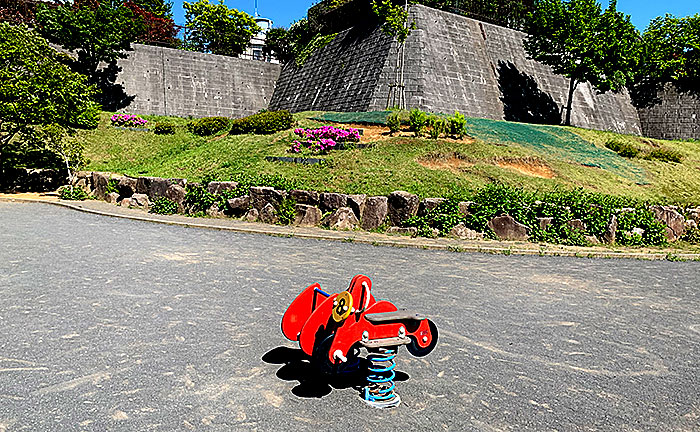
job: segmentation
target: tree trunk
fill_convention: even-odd
[[[565,125],[570,127],[571,123],[571,117],[573,98],[574,92],[577,86],[578,82],[575,78],[570,78],[570,84],[569,88],[568,99],[566,109],[566,114]]]

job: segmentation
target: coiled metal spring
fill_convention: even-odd
[[[400,403],[400,397],[395,391],[395,385],[394,380],[396,375],[395,370],[396,364],[395,359],[399,350],[396,346],[389,348],[380,348],[375,352],[370,352],[366,357],[371,363],[368,367],[367,385],[364,389],[364,400],[370,405],[379,408],[389,408],[398,406]]]

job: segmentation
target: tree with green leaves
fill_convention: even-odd
[[[294,53],[288,39],[289,31],[284,28],[272,28],[267,33],[263,50],[264,56],[273,56],[282,63],[284,64],[294,59]]]
[[[4,168],[5,152],[11,147],[18,152],[27,152],[46,144],[43,138],[50,132],[54,143],[60,143],[59,139],[76,130],[96,127],[99,116],[99,105],[93,101],[95,89],[87,83],[86,77],[71,71],[64,63],[64,55],[60,54],[48,45],[47,41],[24,25],[15,26],[5,23],[0,23],[0,173]]]
[[[131,43],[135,41],[139,30],[140,23],[136,20],[132,11],[124,6],[123,0],[105,0],[97,1],[83,0],[70,4],[63,4],[57,7],[52,7],[45,5],[39,5],[36,17],[40,34],[51,42],[59,45],[68,51],[77,53],[77,63],[83,70],[76,70],[89,76],[93,76],[101,62],[109,63],[118,59],[126,57],[125,51],[131,51]]]
[[[183,46],[188,50],[231,56],[236,56],[244,52],[252,37],[262,30],[257,24],[252,16],[244,12],[234,9],[230,9],[220,0],[215,4],[210,3],[209,0],[199,0],[192,3],[185,1],[183,5],[186,15],[186,33]]]
[[[528,34],[524,41],[525,48],[529,57],[550,66],[555,73],[568,77],[570,81],[566,111],[565,125],[571,125],[572,102],[575,90],[580,83],[588,82],[594,86],[599,93],[611,92],[619,92],[632,82],[639,59],[641,47],[639,34],[630,21],[630,17],[616,10],[616,0],[612,0],[608,8],[604,11],[596,0],[538,0],[535,5],[535,10],[530,14],[526,28]]]
[[[126,52],[131,50],[131,43],[135,41],[141,32],[143,24],[121,0],[77,0],[72,4],[65,3],[56,7],[40,4],[36,14],[37,27],[41,35],[51,42],[61,46],[66,50],[75,54],[76,58],[68,64],[74,71],[87,75],[90,83],[95,85],[99,90],[98,99],[105,109],[115,110],[126,106],[128,99],[121,86],[115,84],[118,68],[116,64],[117,59],[127,57]],[[100,69],[102,61],[108,65]]]
[[[643,49],[640,65],[634,90],[636,102],[640,102],[644,93],[654,98],[658,90],[667,84],[673,84],[679,91],[700,94],[700,14],[686,17],[677,17],[670,15],[654,18],[642,35]]]

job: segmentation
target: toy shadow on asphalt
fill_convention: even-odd
[[[295,396],[303,398],[321,398],[331,393],[333,389],[339,390],[352,388],[360,392],[367,382],[368,366],[370,362],[364,358],[358,358],[359,364],[351,371],[334,374],[327,374],[310,362],[310,358],[300,349],[279,346],[269,351],[263,355],[262,359],[265,363],[284,365],[277,371],[276,376],[285,381],[296,381],[300,382],[291,390]],[[395,381],[406,381],[410,378],[406,372],[396,371]]]

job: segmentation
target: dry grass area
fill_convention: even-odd
[[[493,161],[495,165],[500,167],[514,170],[522,174],[535,177],[547,179],[551,179],[555,177],[555,172],[547,163],[540,159],[535,157],[525,157],[523,158],[498,158]]]
[[[554,170],[542,159],[535,157],[494,157],[480,162],[511,170],[523,175],[546,179],[553,179],[556,175]],[[458,173],[462,171],[466,168],[474,166],[476,162],[471,158],[457,152],[450,152],[446,153],[432,153],[422,157],[417,160],[418,164],[426,168],[433,170],[445,170],[454,173]]]

